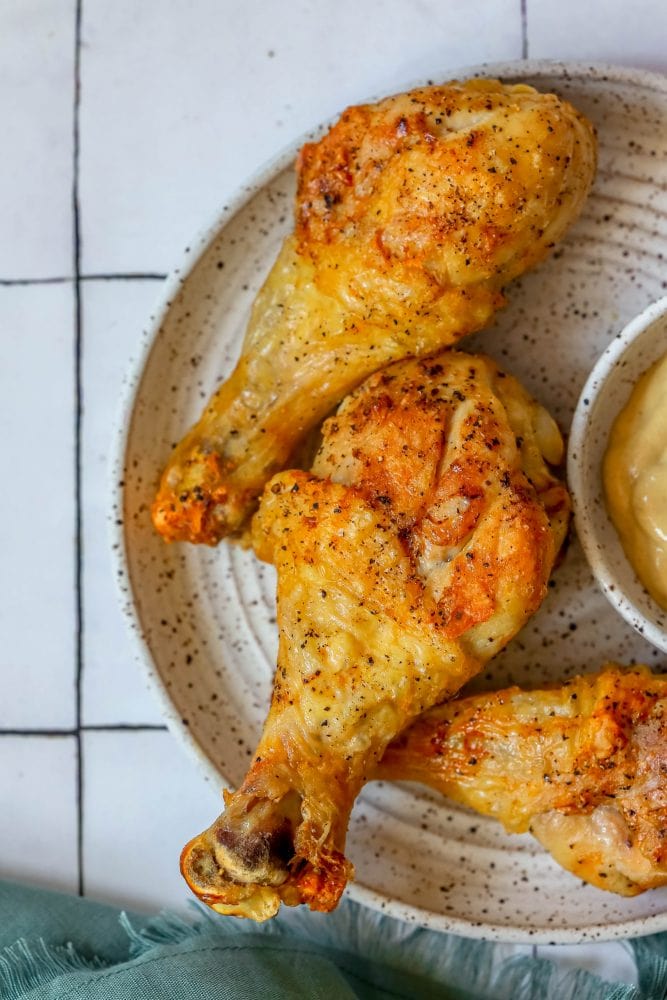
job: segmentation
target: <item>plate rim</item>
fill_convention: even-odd
[[[125,514],[126,453],[143,377],[162,326],[181,289],[222,230],[262,188],[290,165],[303,144],[322,134],[339,117],[339,113],[296,136],[262,164],[228,197],[211,222],[199,228],[164,280],[134,356],[128,362],[117,411],[110,452],[110,524],[109,541],[113,574],[122,615],[137,661],[169,731],[201,770],[205,781],[226,788],[227,780],[217,769],[174,707],[151,652],[137,609],[129,561]],[[408,903],[365,886],[362,881],[351,881],[345,895],[378,912],[420,926],[473,939],[515,944],[571,944],[609,941],[639,937],[667,930],[667,906],[663,912],[616,923],[601,923],[562,928],[533,928],[496,924],[453,917]],[[443,73],[443,80],[466,79],[475,76],[520,79],[546,77],[578,78],[619,83],[667,95],[667,74],[605,62],[541,59],[522,59],[472,64]],[[389,93],[398,93],[433,83],[433,75],[398,84]],[[374,102],[388,95],[384,93],[358,99],[360,104]]]

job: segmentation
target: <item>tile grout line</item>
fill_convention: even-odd
[[[167,273],[153,272],[109,272],[103,273],[80,274],[80,281],[102,281],[125,280],[146,280],[163,281],[168,277]]]
[[[50,729],[38,729],[22,728],[20,729],[4,729],[0,730],[0,738],[5,737],[69,737],[76,736],[76,729],[71,728],[67,729],[54,728]]]
[[[166,280],[167,274],[155,272],[110,272],[108,273],[100,273],[82,274],[70,276],[53,276],[41,278],[0,279],[0,287],[28,286],[61,284],[92,281],[129,281],[138,280],[161,281]]]
[[[83,401],[82,374],[82,311],[80,277],[81,271],[81,244],[79,186],[81,59],[82,0],[76,0],[75,7],[74,89],[73,102],[73,175],[72,198],[75,327],[74,359],[75,391],[75,513],[76,540],[75,557],[75,596],[76,658],[75,701],[77,766],[76,771],[76,827],[77,889],[80,896],[84,896],[83,841],[83,769],[81,724],[83,659],[82,526],[82,423]]]
[[[520,0],[521,12],[522,51],[521,56],[525,61],[528,57],[528,43],[527,20],[527,0]]]
[[[164,724],[136,723],[138,724],[126,723],[112,723],[106,724],[101,723],[97,724],[85,724],[80,727],[81,731],[88,732],[139,732],[168,731],[168,727]]]
[[[127,732],[168,732],[168,726],[161,724],[139,723],[135,724],[129,723],[110,723],[106,724],[85,724],[72,728],[0,728],[0,738],[7,736],[12,737],[76,737],[79,732],[108,732],[112,733]]]
[[[0,279],[0,287],[26,286],[39,285],[49,285],[67,283],[72,281],[72,278],[63,276],[55,276],[57,277],[36,278]]]

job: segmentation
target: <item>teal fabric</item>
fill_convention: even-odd
[[[126,1000],[160,998],[171,1000],[287,1000],[294,998],[320,1000],[395,1000],[399,997],[439,1000],[532,1000],[553,997],[557,1000],[656,1000],[667,997],[667,934],[631,942],[638,961],[639,986],[611,985],[584,971],[559,973],[550,962],[520,958],[497,962],[498,950],[491,945],[412,927],[345,901],[334,914],[287,911],[262,927],[200,911],[191,923],[169,914],[150,919],[82,899],[0,881],[0,999],[5,1000],[75,1000]]]

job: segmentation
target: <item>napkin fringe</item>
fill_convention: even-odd
[[[203,945],[223,949],[245,937],[249,948],[268,938],[285,941],[284,948],[310,946],[328,954],[332,962],[355,963],[360,970],[368,962],[409,975],[416,975],[433,984],[433,996],[439,996],[442,988],[458,990],[458,995],[497,1000],[533,1000],[537,997],[552,997],[561,1000],[653,1000],[667,997],[667,947],[664,934],[628,942],[638,965],[638,986],[611,984],[584,970],[560,971],[551,961],[524,956],[502,957],[503,947],[480,941],[464,939],[399,922],[347,900],[332,915],[289,910],[260,928],[254,923],[217,915],[196,905],[196,919],[193,923],[167,911],[153,918],[140,928],[134,927],[124,912],[118,917],[128,939],[128,955],[119,965],[149,956],[156,959],[162,949]],[[33,945],[21,940],[0,952],[0,999],[16,1000],[67,975],[92,973],[118,967],[96,956],[84,956],[72,945],[47,945],[42,938]]]
[[[499,946],[487,942],[464,939],[399,922],[387,916],[347,900],[331,914],[312,913],[304,909],[282,911],[279,917],[258,927],[254,922],[219,915],[192,903],[197,919],[191,923],[172,913],[164,912],[139,929],[133,927],[125,913],[119,919],[129,939],[131,956],[137,958],[162,945],[185,945],[196,940],[214,943],[230,936],[288,938],[339,953],[345,953],[408,973],[418,969],[420,974],[436,983],[447,983],[472,997],[499,1000],[533,1000],[537,997],[556,997],[560,1000],[647,1000],[667,996],[667,961],[642,941],[629,943],[638,957],[640,953],[639,988],[623,984],[613,985],[584,970],[560,970],[547,959],[536,959],[531,956],[515,956],[498,959]]]
[[[656,997],[662,1000],[667,996],[667,939],[665,934],[659,934],[629,941],[636,961],[638,972],[638,983],[641,997]]]
[[[128,937],[130,949],[130,957],[135,958],[140,957],[157,945],[176,945],[187,942],[201,936],[204,927],[198,923],[189,923],[178,916],[168,911],[164,911],[151,919],[141,930],[134,928],[125,912],[121,912],[119,916],[119,922]]]
[[[42,938],[30,946],[23,938],[3,950],[0,954],[0,997],[4,1000],[18,1000],[27,993],[53,981],[61,975],[79,972],[93,972],[106,968],[108,964],[96,956],[88,958],[78,953],[71,942],[63,946],[47,945]]]

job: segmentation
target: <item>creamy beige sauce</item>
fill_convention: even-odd
[[[616,419],[611,432],[609,444],[604,461],[604,482],[607,506],[627,556],[644,586],[658,603],[667,611],[667,353],[641,376],[635,387],[628,402]]]

